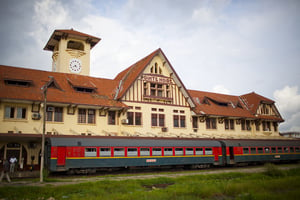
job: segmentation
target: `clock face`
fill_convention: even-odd
[[[71,72],[76,73],[80,73],[82,68],[82,65],[80,60],[75,58],[73,59],[71,59],[69,64],[69,68]]]

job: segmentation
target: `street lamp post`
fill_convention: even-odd
[[[48,87],[52,81],[53,77],[51,76],[49,76],[50,80],[40,89],[43,90],[44,99],[43,116],[43,125],[42,140],[41,157],[40,174],[40,182],[43,182],[43,178],[44,162],[45,143],[45,139],[46,123],[46,116],[47,98],[47,93]]]

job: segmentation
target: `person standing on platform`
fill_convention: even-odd
[[[3,178],[5,175],[8,182],[11,182],[9,175],[10,165],[8,161],[9,160],[4,159],[3,165],[3,169],[1,173],[0,181],[1,183]]]
[[[14,173],[15,164],[17,163],[17,158],[14,156],[13,155],[10,159],[10,173]]]

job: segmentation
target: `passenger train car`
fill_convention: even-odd
[[[46,139],[46,164],[50,172],[64,171],[73,172],[79,172],[83,170],[87,172],[94,172],[99,169],[106,169],[130,167],[171,166],[179,165],[200,168],[216,165],[222,166],[245,163],[262,162],[289,161],[295,161],[300,160],[300,140],[219,140],[170,138],[139,138],[105,137],[60,136],[53,136]]]

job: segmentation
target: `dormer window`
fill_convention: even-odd
[[[95,91],[95,89],[93,88],[77,87],[74,87],[74,89],[78,92],[90,93],[94,93]]]
[[[32,81],[28,80],[17,80],[9,79],[5,79],[4,81],[6,85],[12,85],[17,86],[30,87],[32,85]]]
[[[84,45],[80,42],[70,40],[69,42],[68,40],[67,48],[69,49],[82,50],[83,52],[84,48]]]

